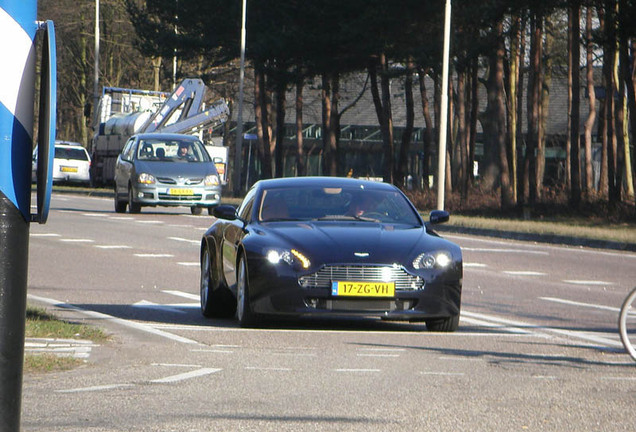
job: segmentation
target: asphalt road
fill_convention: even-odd
[[[636,404],[636,364],[624,353],[617,334],[618,307],[636,281],[635,253],[540,244],[455,234],[445,235],[462,246],[464,253],[464,291],[459,331],[449,334],[426,332],[424,325],[370,320],[279,322],[257,330],[239,328],[233,320],[205,320],[198,311],[198,252],[200,237],[213,219],[208,216],[191,216],[188,209],[143,209],[141,215],[115,214],[111,199],[54,194],[48,224],[31,224],[28,303],[47,306],[59,316],[100,326],[112,335],[111,342],[90,347],[86,365],[67,372],[24,376],[22,426],[25,431],[310,431],[476,430],[608,431],[633,430],[633,415]]]

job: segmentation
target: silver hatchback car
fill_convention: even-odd
[[[139,213],[142,206],[190,206],[192,214],[200,214],[203,208],[208,208],[208,214],[212,214],[212,209],[220,203],[222,186],[214,163],[201,141],[196,136],[177,134],[148,133],[135,135],[128,140],[116,162],[114,179],[115,183],[114,190],[115,212],[125,213],[127,205],[130,213]]]

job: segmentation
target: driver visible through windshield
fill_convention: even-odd
[[[361,188],[337,188],[309,187],[307,188],[274,188],[265,190],[262,195],[258,209],[258,220],[262,222],[297,220],[319,220],[356,221],[401,224],[416,226],[422,225],[415,211],[400,191],[386,190],[373,190]]]

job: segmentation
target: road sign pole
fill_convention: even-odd
[[[33,146],[33,120],[35,85],[35,36],[41,24],[36,21],[37,0],[0,0],[0,40],[4,41],[0,46],[0,111],[0,432],[19,431],[20,425],[24,349],[28,255],[29,224],[32,220],[45,221],[48,213],[48,195],[38,196],[38,206],[46,201],[46,210],[33,217],[31,213],[31,154]],[[49,41],[54,44],[54,34],[46,38],[42,58],[47,70],[54,73],[54,69],[49,69],[51,58],[55,59],[55,53],[50,51]],[[55,101],[55,85],[51,85],[51,76],[44,78],[43,85],[47,92],[42,100],[46,106]],[[40,135],[54,140],[54,115],[52,129],[44,126],[50,126],[51,117],[40,116]],[[43,25],[49,35],[49,24],[52,33],[52,22]]]

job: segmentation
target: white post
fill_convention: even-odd
[[[94,51],[94,67],[93,90],[93,114],[95,121],[96,126],[99,121],[98,105],[100,96],[99,91],[99,62],[100,40],[99,15],[99,8],[100,10],[99,0],[95,0],[95,27],[94,34],[95,32]]]
[[[440,133],[438,153],[438,186],[437,207],[440,211],[444,209],[445,195],[446,159],[446,147],[448,123],[448,93],[449,59],[450,34],[451,12],[451,0],[446,0],[444,34],[443,59],[441,102],[440,119]]]

